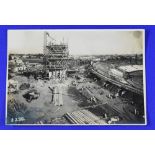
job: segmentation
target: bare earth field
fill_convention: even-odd
[[[20,121],[15,123],[20,124],[70,124],[70,122],[68,122],[64,116],[67,112],[71,112],[80,110],[81,109],[86,109],[90,111],[102,119],[105,113],[106,113],[110,116],[115,116],[120,115],[122,119],[117,123],[134,123],[138,122],[138,121],[133,114],[126,110],[126,106],[127,106],[131,107],[127,109],[132,109],[132,106],[125,104],[123,100],[119,97],[113,99],[107,98],[107,95],[111,93],[107,89],[101,88],[98,84],[94,82],[88,85],[89,86],[96,88],[97,89],[92,89],[94,94],[100,94],[102,90],[103,93],[100,95],[98,95],[98,97],[101,101],[98,105],[88,102],[87,98],[81,94],[79,90],[77,90],[77,88],[71,84],[73,80],[75,80],[76,79],[69,78],[63,83],[58,83],[58,81],[49,80],[49,81],[38,80],[34,80],[34,78],[29,79],[23,76],[16,76],[12,79],[18,81],[19,85],[19,86],[23,83],[30,83],[30,88],[23,90],[19,90],[19,92],[15,94],[12,94],[14,99],[18,102],[24,104],[26,107],[25,111],[21,114],[18,116],[24,118],[24,122]],[[57,106],[51,101],[52,99],[52,95],[51,90],[47,87],[51,87],[56,85],[61,87],[63,105],[61,106]],[[32,89],[35,89],[41,95],[36,99],[32,100],[31,102],[27,102],[25,98],[23,96],[27,91]],[[11,119],[8,114],[8,124],[12,123]],[[77,86],[85,86],[88,84],[86,83],[81,83]]]

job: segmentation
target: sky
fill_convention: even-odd
[[[43,53],[44,33],[46,31],[48,31],[51,37],[57,40],[52,42],[59,43],[63,41],[63,40],[67,43],[69,47],[69,51],[71,55],[86,55],[117,54],[142,54],[143,52],[144,44],[143,46],[144,40],[144,31],[142,30],[9,30],[8,33],[8,51],[11,53],[20,53],[24,54],[33,53],[31,54]],[[52,39],[48,38],[48,42],[52,41],[50,40]]]

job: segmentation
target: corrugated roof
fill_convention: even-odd
[[[121,66],[117,68],[121,70],[123,71],[130,72],[138,71],[142,71],[143,69],[143,65],[129,65],[127,66]]]

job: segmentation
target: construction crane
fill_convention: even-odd
[[[47,43],[47,38],[50,38],[52,43],[55,41],[56,43],[56,40],[50,36],[49,32],[45,31],[44,34],[44,47],[43,51],[44,49],[43,53],[46,54],[47,54],[47,47],[48,41]]]

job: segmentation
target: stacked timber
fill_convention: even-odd
[[[103,120],[102,120],[98,117],[89,111],[87,110],[78,110],[80,111],[75,111],[70,113],[66,113],[65,117],[73,124],[87,124],[94,125],[101,124],[105,124],[107,123]]]

